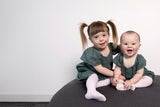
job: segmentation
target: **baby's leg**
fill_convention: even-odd
[[[116,84],[116,89],[120,91],[125,91],[130,89],[126,89],[124,85],[124,81],[123,80],[119,80],[117,86]],[[130,88],[133,92],[135,89],[135,85],[132,85],[132,87]]]
[[[110,78],[106,78],[108,79],[102,80],[97,82],[96,87],[96,88],[109,85],[111,81]]]
[[[142,79],[141,79],[135,84],[135,88],[139,88],[146,87],[150,86],[153,82],[153,79],[151,77],[147,76],[143,76]]]
[[[98,81],[98,77],[97,74],[93,74],[89,76],[86,82],[87,92],[85,95],[85,98],[88,99],[95,99],[99,101],[106,101],[106,100],[105,96],[100,93],[96,90],[96,85]]]

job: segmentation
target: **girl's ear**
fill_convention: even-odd
[[[89,39],[92,43],[92,40],[89,36]]]

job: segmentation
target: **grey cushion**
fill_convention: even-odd
[[[86,88],[84,84],[80,82],[76,79],[73,80],[67,84],[56,93],[51,100],[48,107],[160,107],[160,76],[156,75],[155,79],[153,83],[150,87],[144,88],[138,88],[134,91],[128,90],[130,91],[117,91],[114,87],[110,86],[101,87],[97,89],[99,92],[106,96],[107,101],[106,102],[102,102],[94,100],[86,100],[85,98]]]

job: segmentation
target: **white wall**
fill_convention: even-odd
[[[52,96],[62,87],[71,80],[76,78],[76,64],[80,62],[80,57],[82,53],[82,50],[79,32],[79,25],[81,22],[85,22],[89,24],[93,21],[99,20],[106,21],[109,19],[113,19],[113,20],[117,26],[119,35],[123,32],[127,30],[134,30],[138,32],[141,36],[142,40],[142,44],[140,52],[146,57],[147,61],[147,68],[154,71],[158,75],[160,74],[159,69],[160,59],[159,61],[160,54],[160,50],[158,49],[160,46],[160,32],[159,27],[160,23],[159,4],[160,6],[159,0],[131,0],[133,1],[125,0],[78,0],[31,0],[0,0],[0,101],[49,101]]]

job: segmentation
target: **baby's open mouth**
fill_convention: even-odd
[[[132,49],[128,49],[127,51],[130,55],[131,54],[133,50]]]

